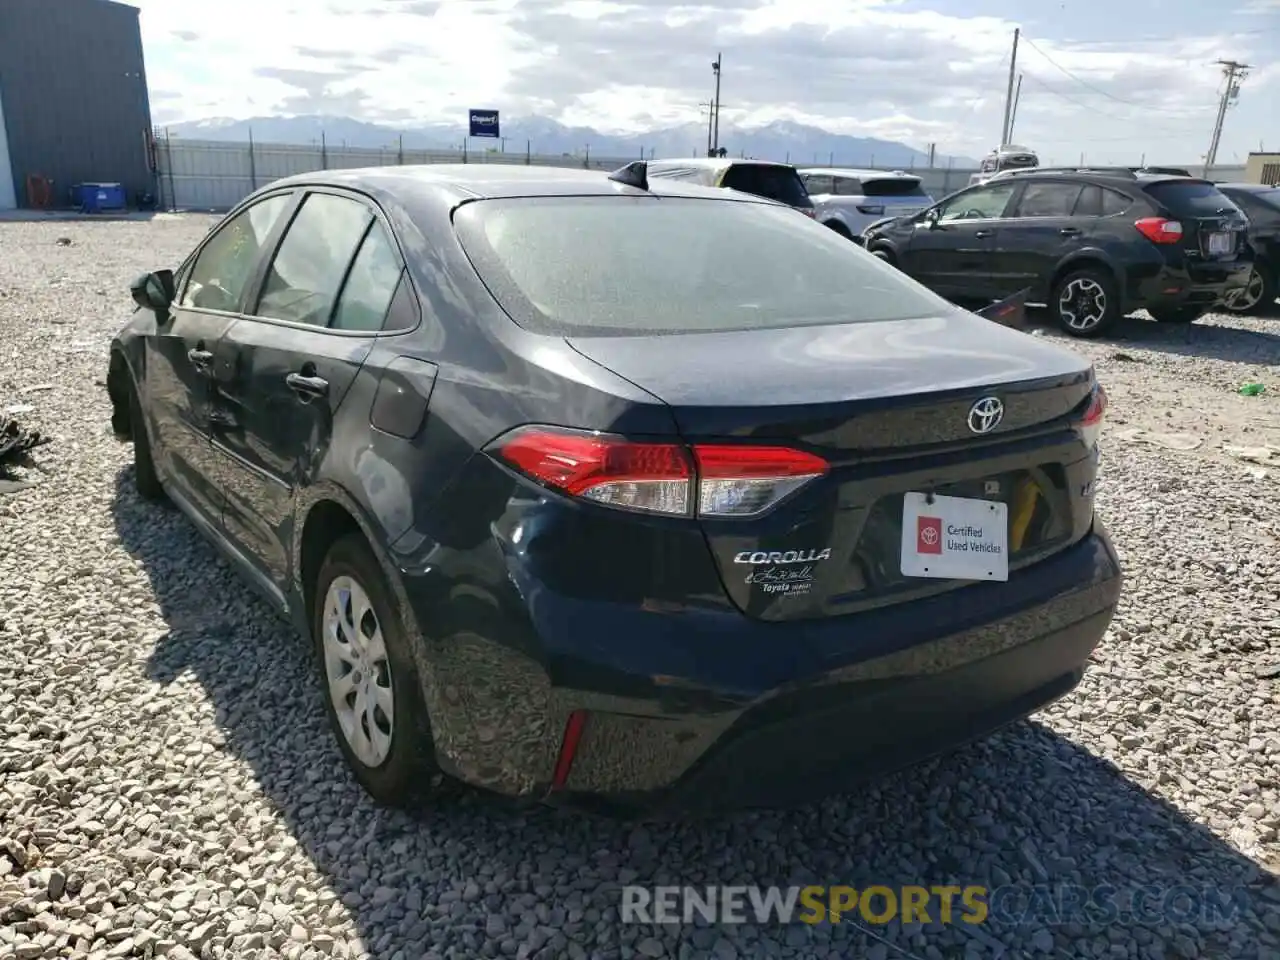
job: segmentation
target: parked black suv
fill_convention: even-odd
[[[1087,169],[1040,168],[1004,172],[982,184],[966,188],[914,216],[881,221],[863,231],[863,246],[938,292],[956,301],[992,301],[1030,287],[1029,302],[1047,304],[1057,324],[1076,337],[1093,337],[1103,333],[1127,313],[1142,307],[1162,322],[1189,323],[1248,283],[1252,265],[1245,215],[1213,183],[1196,178],[1155,174],[1123,168]]]
[[[1262,314],[1275,312],[1280,291],[1280,186],[1244,183],[1219,183],[1216,187],[1242,210],[1249,220],[1249,237],[1254,253],[1253,269],[1247,285],[1224,299],[1223,307],[1233,312],[1245,314]]]

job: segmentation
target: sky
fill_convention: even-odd
[[[305,0],[129,0],[140,10],[154,122],[294,114],[341,115],[401,128],[445,120],[464,125],[468,108],[498,109],[506,117],[538,115],[607,132],[639,132],[697,120],[713,90],[712,59],[723,54],[721,121],[750,125],[786,118],[844,134],[896,140],[918,147],[936,142],[939,154],[981,155],[999,142],[1014,28],[1022,30],[1016,69],[1023,75],[1012,140],[1034,147],[1046,161],[1196,163],[1207,151],[1224,81],[1218,59],[1232,59],[1253,65],[1227,115],[1217,162],[1242,164],[1248,151],[1280,148],[1280,0],[915,0]]]

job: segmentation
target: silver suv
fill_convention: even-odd
[[[934,200],[921,186],[921,178],[903,171],[885,171],[837,168],[803,168],[798,171],[815,206],[815,220],[851,239],[858,239],[866,226],[889,217],[910,216],[932,205]]]

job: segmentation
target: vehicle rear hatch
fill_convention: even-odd
[[[1242,252],[1247,236],[1247,220],[1237,206],[1211,182],[1193,178],[1156,179],[1143,185],[1143,191],[1163,208],[1169,217],[1182,225],[1181,249],[1192,262],[1208,263],[1235,260]]]
[[[830,468],[758,518],[699,519],[730,596],[748,615],[772,621],[829,616],[907,600],[959,586],[966,581],[910,578],[901,573],[904,497],[909,491],[1004,502],[1010,514],[1009,570],[1037,561],[1086,535],[1092,520],[1091,490],[1096,467],[1080,418],[1094,394],[1091,365],[1083,358],[959,310],[923,319],[784,329],[633,337],[569,337],[574,349],[647,390],[670,406],[682,437],[693,446],[728,442],[780,446],[818,455]],[[989,435],[976,436],[968,418],[976,401],[993,395],[1004,404],[1004,419]]]
[[[861,178],[863,196],[868,199],[857,207],[861,213],[876,216],[897,217],[913,215],[932,203],[932,199],[922,188],[920,178],[908,175],[899,175],[880,178]]]
[[[785,165],[739,162],[731,165],[721,178],[720,186],[784,203],[797,209],[809,216],[814,216],[814,205],[796,169]]]

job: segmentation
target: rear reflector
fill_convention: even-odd
[[[1183,227],[1180,222],[1158,217],[1138,219],[1135,223],[1135,227],[1146,237],[1153,242],[1159,244],[1172,244],[1181,243],[1183,236]]]
[[[569,716],[562,739],[561,749],[554,769],[551,786],[553,790],[563,789],[569,776],[585,724],[586,712],[580,710],[574,712]]]
[[[565,494],[616,508],[676,516],[745,517],[759,515],[829,469],[827,462],[819,456],[785,447],[769,446],[637,442],[611,435],[549,427],[521,427],[499,439],[489,446],[488,453],[539,483]]]

